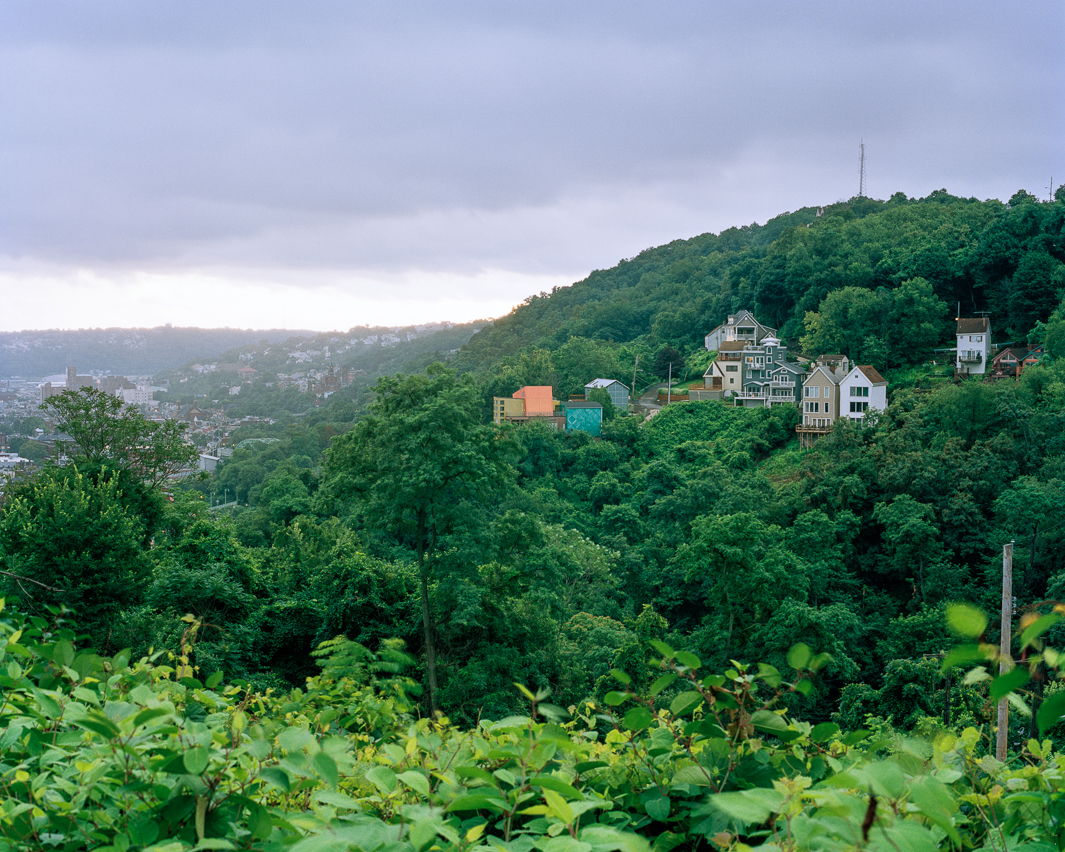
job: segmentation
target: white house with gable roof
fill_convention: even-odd
[[[863,420],[869,410],[884,411],[887,406],[886,381],[875,368],[869,365],[860,365],[854,367],[840,382],[839,417],[848,417],[855,420]]]

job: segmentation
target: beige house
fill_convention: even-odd
[[[821,436],[829,433],[840,414],[840,384],[849,372],[849,360],[845,355],[830,354],[820,356],[815,362],[812,370],[805,379],[803,385],[800,423],[796,428],[801,448],[809,448]]]
[[[744,350],[746,344],[742,341],[724,341],[719,344],[717,356],[704,375],[704,387],[708,389],[719,388],[725,397],[730,397],[741,392],[743,388],[743,372]]]

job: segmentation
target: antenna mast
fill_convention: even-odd
[[[864,139],[860,144],[860,186],[858,196],[865,197],[866,185],[865,156],[865,152]]]

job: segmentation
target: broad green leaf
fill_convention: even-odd
[[[62,706],[52,696],[32,687],[29,689],[36,699],[44,715],[53,720],[61,718],[63,714]]]
[[[321,803],[330,805],[334,807],[355,811],[361,810],[362,806],[358,800],[352,797],[335,790],[318,790],[313,795],[313,799]]]
[[[769,686],[774,689],[780,686],[782,682],[782,677],[778,669],[765,663],[758,663],[759,677]]]
[[[399,774],[398,777],[404,784],[425,797],[430,796],[430,785],[428,780],[424,774],[417,771],[411,770]]]
[[[648,815],[653,819],[660,822],[664,822],[668,820],[671,808],[671,802],[669,797],[662,795],[655,790],[651,796],[644,800],[645,809]]]
[[[670,710],[675,716],[681,716],[686,714],[702,703],[703,699],[699,692],[695,691],[686,691],[676,696],[671,703]]]
[[[690,765],[682,768],[673,774],[672,779],[672,785],[684,784],[698,786],[715,786],[715,782],[712,774],[700,766]]]
[[[77,719],[72,720],[73,724],[84,729],[100,735],[106,739],[111,739],[119,736],[120,732],[119,728],[109,719],[101,715],[87,715]]]
[[[552,776],[540,775],[532,778],[529,783],[533,786],[537,786],[542,788],[551,790],[572,800],[581,800],[585,797],[579,790],[561,779]]]
[[[1005,673],[994,678],[989,689],[989,699],[994,703],[1027,682],[1030,676],[1027,668],[1023,666],[1018,666]]]
[[[369,781],[382,793],[386,795],[390,794],[396,789],[397,783],[397,778],[394,771],[382,766],[376,766],[368,771],[365,777]]]
[[[632,696],[625,693],[614,691],[609,691],[604,697],[605,703],[609,706],[618,706]]]
[[[321,779],[334,788],[339,783],[339,773],[337,765],[334,759],[330,755],[323,751],[317,751],[310,760],[316,772]]]
[[[944,671],[954,666],[984,661],[989,658],[987,648],[978,644],[963,644],[953,648],[946,653],[941,669]]]
[[[280,746],[286,751],[291,753],[300,751],[307,747],[314,739],[312,734],[304,728],[288,727],[279,735],[278,740]]]
[[[132,724],[134,728],[138,727],[153,719],[170,715],[168,709],[158,707],[146,708],[137,713],[132,720]]]
[[[688,838],[686,834],[669,832],[668,831],[660,834],[655,838],[653,852],[668,852],[678,846],[687,842]]]
[[[782,717],[771,711],[765,710],[757,710],[751,717],[751,724],[758,730],[765,732],[776,734],[786,733],[790,730]]]
[[[205,683],[206,687],[213,690],[222,682],[224,675],[222,671],[218,670],[211,674],[207,679]]]
[[[542,852],[592,852],[593,847],[589,844],[578,840],[566,834],[560,834],[545,841],[541,840],[540,845]]]
[[[631,679],[629,675],[623,671],[618,669],[613,669],[609,672],[614,678],[625,686],[629,686],[631,683]]]
[[[861,729],[847,733],[841,740],[845,747],[850,747],[855,745],[871,736],[871,732],[867,730]]]
[[[682,665],[690,669],[696,669],[701,668],[702,664],[701,660],[696,655],[686,651],[678,651],[675,656],[676,661]]]
[[[1020,639],[1022,651],[1029,647],[1036,639],[1056,624],[1060,622],[1062,617],[1057,613],[1050,613],[1039,618],[1023,630]]]
[[[650,688],[649,693],[652,696],[656,696],[666,688],[677,680],[678,675],[674,673],[668,673],[657,678]]]
[[[643,706],[631,708],[626,714],[623,721],[624,726],[630,730],[635,731],[643,730],[650,726],[653,720],[650,710]]]
[[[594,824],[581,829],[578,834],[578,839],[591,845],[594,852],[649,852],[650,848],[649,842],[643,837],[634,833],[624,832],[610,826],[598,824]]]
[[[568,825],[574,823],[575,815],[563,797],[553,790],[544,788],[544,797],[547,804],[551,811],[559,820]]]
[[[185,751],[182,756],[185,772],[192,775],[201,775],[206,769],[209,763],[210,756],[210,752],[208,748],[204,746],[196,746]]]
[[[947,606],[946,611],[946,619],[949,627],[958,636],[970,639],[977,639],[983,634],[988,624],[988,617],[982,610],[968,603],[954,603]]]
[[[953,815],[958,811],[958,803],[947,787],[935,778],[926,776],[912,781],[907,785],[911,800],[919,809],[921,813],[946,833],[957,847],[961,847],[961,839],[954,825]]]
[[[456,798],[447,805],[445,810],[450,811],[479,810],[486,809],[502,813],[506,808],[506,803],[501,797],[482,794],[468,794]]]
[[[815,726],[811,733],[811,738],[814,743],[823,743],[840,733],[840,729],[839,725],[831,722],[824,722]]]
[[[270,766],[262,769],[259,774],[261,779],[272,786],[277,787],[287,793],[291,788],[292,784],[290,775],[285,769],[275,766]]]
[[[667,643],[653,639],[648,642],[659,654],[666,658],[672,658],[676,652]]]
[[[750,790],[722,793],[709,796],[709,803],[733,819],[745,824],[763,823],[773,814],[779,811],[784,801],[783,794],[774,789],[756,788]]]
[[[799,643],[791,647],[788,653],[787,658],[788,665],[797,671],[802,670],[807,666],[812,656],[812,651],[805,643]]]
[[[1058,692],[1043,700],[1036,714],[1036,720],[1041,736],[1045,736],[1047,732],[1065,717],[1065,692]]]
[[[423,820],[416,820],[410,827],[410,840],[415,849],[421,849],[429,845],[436,837],[436,828],[432,820],[425,819]]]

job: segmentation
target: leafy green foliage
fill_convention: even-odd
[[[93,387],[66,391],[45,401],[42,406],[51,412],[57,421],[57,428],[72,437],[74,450],[69,454],[73,461],[97,465],[109,464],[127,470],[139,480],[149,485],[158,486],[172,474],[192,464],[198,454],[196,448],[185,441],[184,434],[188,424],[175,420],[149,421],[134,407],[127,405],[121,400]]]

